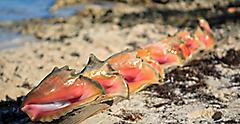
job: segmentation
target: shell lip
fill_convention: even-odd
[[[70,69],[69,66],[64,66],[60,68],[56,67],[54,67],[52,71],[43,79],[42,80],[39,84],[35,87],[25,96],[24,95],[23,101],[20,107],[22,108],[23,107],[26,105],[27,99],[31,94],[32,92],[42,85],[45,81],[46,79],[47,81],[49,77],[53,76],[58,73],[61,72],[65,71],[70,72],[69,75],[70,76],[73,78],[79,77],[78,76],[78,74],[77,74],[75,69]],[[49,103],[52,101],[44,101],[43,104],[45,103]],[[31,103],[30,101],[29,103]]]
[[[78,102],[82,100],[80,99],[82,96],[83,95],[79,95],[71,98],[63,99],[57,99],[53,101],[51,100],[46,100],[39,102],[30,102],[32,101],[28,102],[29,101],[25,98],[27,98],[27,96],[23,99],[25,99],[22,104],[21,107],[21,108],[25,106],[26,105],[34,104],[37,105],[41,105],[41,104],[43,105],[48,104],[61,103],[70,102],[72,104],[76,102]],[[82,75],[79,75],[78,78],[75,79],[83,79],[91,81],[94,81]],[[102,91],[102,88],[99,84],[95,83],[96,87],[100,88]],[[105,92],[102,92],[102,94],[105,94]]]
[[[32,102],[25,104],[23,104],[22,108],[21,106],[21,110],[25,112],[26,111],[28,111],[35,108],[37,110],[35,111],[43,112],[50,111],[54,111],[65,107],[70,106],[75,103],[80,102],[80,100],[81,96],[77,96],[79,97],[75,97],[71,99],[67,99],[59,101],[52,101],[41,103],[30,103]]]
[[[91,99],[85,98],[84,94],[80,94],[76,95],[73,94],[73,97],[62,98],[58,99],[59,98],[52,100],[54,99],[46,99],[38,101],[37,98],[33,100],[32,98],[28,99],[28,98],[31,94],[31,92],[34,92],[34,88],[25,98],[21,106],[21,109],[22,111],[27,113],[31,119],[31,120],[36,121],[40,119],[42,119],[41,116],[42,115],[46,116],[43,114],[46,113],[46,114],[50,112],[53,113],[59,111],[60,111],[63,109],[68,108],[72,106],[78,105],[84,106],[86,102],[87,101],[91,101],[95,99],[98,99],[99,96],[96,94],[93,96],[91,96]],[[105,94],[105,92],[101,86],[96,82],[93,80],[83,76],[84,75],[78,75],[77,77],[76,75],[75,81],[78,79],[82,79],[86,81],[91,82],[93,86],[100,90],[99,92],[103,95]],[[56,115],[53,114],[49,116],[49,118],[57,116],[59,115]],[[52,72],[52,73],[56,72],[56,70],[55,68]],[[83,85],[85,86],[84,83]],[[77,106],[79,107],[81,106]]]

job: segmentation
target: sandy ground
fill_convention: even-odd
[[[90,53],[94,53],[98,57],[103,60],[111,55],[124,49],[141,45],[160,40],[181,30],[177,24],[172,25],[171,21],[164,23],[163,17],[155,17],[159,19],[151,21],[145,20],[148,16],[139,18],[135,17],[136,20],[128,20],[134,18],[130,15],[126,16],[125,21],[120,19],[123,17],[121,13],[141,12],[143,7],[125,5],[131,9],[125,12],[114,12],[115,17],[108,20],[101,15],[93,17],[85,16],[84,12],[89,12],[89,8],[94,8],[93,15],[100,12],[104,15],[109,11],[95,6],[88,7],[87,11],[81,12],[69,18],[43,19],[27,21],[19,24],[13,25],[12,29],[28,34],[32,34],[40,40],[34,43],[26,43],[22,48],[2,50],[0,54],[0,99],[5,99],[6,95],[14,99],[17,97],[25,95],[43,79],[55,66],[60,67],[67,65],[80,71],[86,63]],[[166,78],[162,86],[153,85],[136,94],[131,96],[129,100],[125,100],[112,106],[109,110],[104,111],[90,118],[83,122],[84,124],[93,123],[147,123],[151,124],[166,123],[212,123],[216,122],[223,123],[240,123],[240,46],[240,27],[239,18],[218,23],[212,18],[213,31],[218,41],[216,48],[212,50],[211,54],[206,54],[184,67],[178,68],[167,74]],[[176,3],[171,3],[167,6],[173,7]],[[210,8],[218,2],[214,1],[211,7],[209,3]],[[192,7],[186,9],[196,9]],[[124,6],[122,3],[118,6]]]

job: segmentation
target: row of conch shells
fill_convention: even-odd
[[[153,84],[161,84],[161,80],[163,79],[167,69],[176,66],[181,66],[201,51],[210,49],[214,46],[215,41],[208,23],[203,19],[199,19],[200,24],[191,34],[188,30],[181,31],[176,34],[175,35],[154,43],[146,45],[140,48],[136,48],[132,50],[126,50],[113,55],[104,61],[101,61],[91,54],[88,63],[81,72],[77,73],[72,69],[70,69],[66,66],[61,68],[56,68],[47,76],[42,80],[40,84],[28,93],[22,105],[22,111],[26,112],[32,121],[37,121],[48,122],[57,119],[61,117],[64,118],[64,115],[81,110],[80,114],[76,115],[80,121],[81,121],[91,116],[101,110],[110,106],[114,103],[122,100],[123,99],[128,99],[130,95],[137,92],[147,86]]]

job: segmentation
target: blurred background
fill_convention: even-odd
[[[224,1],[220,0],[213,0],[210,2],[206,0],[196,1],[198,0],[0,0],[0,49],[11,47],[16,47],[22,44],[23,41],[18,38],[24,38],[29,41],[36,41],[36,39],[44,39],[58,41],[63,40],[58,36],[49,37],[46,28],[51,25],[56,25],[62,23],[67,23],[76,27],[86,26],[90,23],[113,23],[121,27],[131,26],[143,23],[153,23],[174,25],[180,27],[194,25],[198,17],[206,18],[213,26],[217,26],[228,21],[239,21],[239,8],[240,4],[239,0],[228,0]],[[76,33],[76,29],[70,29],[70,32]],[[63,35],[65,30],[62,30]],[[52,30],[58,30],[57,28]]]

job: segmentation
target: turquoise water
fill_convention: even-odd
[[[1,29],[0,27],[0,50],[10,48],[16,48],[22,46],[25,42],[32,41],[36,41],[36,39],[32,36],[27,36],[19,34],[20,33],[10,31],[6,29]]]
[[[11,22],[25,20],[33,18],[42,18],[59,17],[63,17],[72,15],[77,11],[81,10],[84,7],[81,4],[69,7],[65,7],[54,13],[49,12],[49,8],[54,4],[55,0],[0,0],[0,23],[3,22]],[[0,49],[4,47],[2,46],[7,43],[4,42],[9,42],[15,39],[21,38],[22,36],[21,34],[14,32],[8,31],[10,30],[2,29],[0,27]]]
[[[54,4],[55,0],[0,0],[0,21],[13,21],[26,19],[35,18],[46,18],[56,16],[68,16],[73,14],[77,11],[81,9],[83,6],[81,4],[69,7],[66,7],[61,9],[55,13],[52,13],[48,11],[50,7]]]
[[[0,21],[12,21],[26,19],[34,18],[39,17],[51,17],[52,15],[48,10],[49,7],[54,4],[54,0],[0,0]]]

